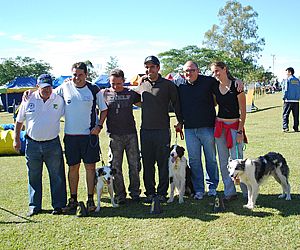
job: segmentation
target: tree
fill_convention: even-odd
[[[118,60],[116,56],[115,57],[111,56],[110,57],[110,61],[108,61],[106,66],[105,69],[105,74],[109,75],[111,70],[112,70],[119,67],[118,62]]]
[[[21,57],[19,56],[15,58],[1,58],[0,69],[0,85],[3,85],[12,80],[16,77],[22,76],[26,76],[37,77],[42,74],[46,73],[50,73],[49,72],[52,68],[49,64],[41,60],[37,62],[34,58],[26,57]]]
[[[91,82],[96,79],[97,75],[96,71],[91,61],[87,60],[83,62],[86,64],[88,71],[88,73],[87,80]]]
[[[259,58],[259,53],[265,44],[265,38],[259,38],[257,33],[258,29],[256,22],[256,18],[258,17],[258,13],[254,11],[251,6],[247,6],[243,7],[237,0],[229,0],[223,8],[219,10],[218,15],[220,22],[220,26],[214,24],[210,30],[205,33],[205,39],[203,43],[209,48],[214,49],[223,50],[227,52],[232,56],[238,58],[243,62],[252,61],[256,62],[256,58]]]

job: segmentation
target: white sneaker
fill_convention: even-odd
[[[216,196],[217,194],[216,190],[214,189],[210,189],[207,194],[209,195],[207,196]]]
[[[194,199],[197,200],[202,200],[203,198],[203,193],[201,192],[196,192],[195,196],[194,194]]]

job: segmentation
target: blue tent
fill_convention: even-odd
[[[97,85],[100,89],[107,88],[109,88],[111,86],[109,80],[109,76],[104,74],[100,75],[99,76],[95,81],[94,79],[93,83]]]
[[[57,78],[53,81],[53,88],[55,88],[61,85],[66,79],[71,78],[71,76],[61,76]]]
[[[14,102],[17,105],[21,103],[22,99],[23,92],[29,89],[33,89],[36,88],[37,81],[36,78],[32,77],[16,77],[15,79],[5,85],[0,87],[1,101],[2,99],[3,106],[5,111],[8,111],[8,107],[12,106]]]

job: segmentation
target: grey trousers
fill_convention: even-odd
[[[126,199],[126,191],[122,169],[123,157],[125,151],[128,163],[129,173],[129,185],[128,189],[132,198],[139,197],[140,193],[140,185],[139,172],[141,168],[140,161],[140,152],[138,146],[138,141],[137,134],[119,135],[110,134],[109,151],[109,161],[112,167],[116,169],[116,174],[114,177],[114,187],[115,197],[118,201]]]

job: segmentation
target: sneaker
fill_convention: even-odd
[[[58,215],[62,214],[62,209],[60,208],[54,208],[54,209],[51,214],[54,215]]]
[[[96,206],[95,205],[94,200],[88,200],[86,204],[87,210],[89,212],[94,212],[96,210]]]
[[[210,189],[207,194],[209,195],[207,196],[216,196],[217,194],[216,189]]]
[[[152,203],[152,201],[154,197],[154,195],[148,195],[144,200],[145,203]]]
[[[38,214],[40,211],[38,211],[34,209],[29,209],[28,213],[26,215],[27,217],[31,217]]]
[[[139,202],[140,201],[140,197],[138,196],[134,196],[131,198],[133,202]]]
[[[284,128],[283,131],[285,133],[289,131],[289,129],[288,128]]]
[[[162,203],[166,203],[167,201],[167,200],[166,196],[162,195],[158,195],[160,203],[161,202]]]
[[[194,199],[197,200],[202,200],[203,198],[203,193],[201,192],[196,192],[195,196],[194,194]]]
[[[76,211],[78,204],[79,203],[72,198],[69,198],[67,206],[62,209],[63,212]]]
[[[120,205],[124,205],[126,202],[125,198],[120,198],[122,199],[117,199],[116,203]]]

